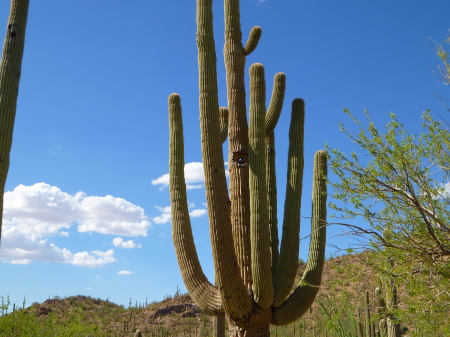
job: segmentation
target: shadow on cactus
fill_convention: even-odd
[[[281,73],[275,75],[272,98],[266,111],[264,68],[260,63],[250,66],[250,120],[248,126],[244,77],[245,59],[257,46],[261,33],[261,27],[253,27],[245,47],[240,38],[239,0],[225,0],[225,61],[227,80],[228,108],[218,108],[216,58],[213,31],[212,0],[197,0],[197,34],[200,104],[201,141],[207,203],[215,272],[215,287],[204,274],[199,262],[193,238],[189,216],[184,175],[184,154],[183,131],[180,97],[176,94],[169,96],[170,154],[170,192],[172,212],[172,235],[179,265],[187,289],[198,306],[208,314],[215,316],[227,316],[231,336],[270,336],[270,324],[284,325],[294,321],[306,312],[314,300],[321,282],[326,235],[326,176],[327,168],[325,151],[317,151],[314,160],[314,167],[310,248],[307,266],[299,285],[294,284],[298,265],[301,197],[302,192],[304,101],[296,98],[292,104],[292,114],[289,135],[288,172],[281,243],[278,242],[277,195],[275,168],[275,143],[274,132],[283,104],[285,84],[285,75]],[[228,135],[229,189],[226,179],[222,146]]]

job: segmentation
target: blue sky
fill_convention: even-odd
[[[195,4],[194,0],[70,1],[31,0],[10,169],[6,187],[2,245],[0,249],[1,268],[0,295],[11,297],[11,301],[21,305],[24,295],[28,305],[54,296],[89,295],[122,304],[158,300],[180,289],[185,291],[178,268],[171,239],[169,200],[166,176],[168,172],[168,134],[167,97],[175,91],[181,95],[184,119],[187,172],[190,188],[188,192],[194,233],[201,261],[208,276],[212,279],[213,273],[201,167],[198,103]],[[252,26],[261,25],[263,33],[259,46],[247,60],[247,66],[255,62],[264,63],[268,88],[272,88],[272,76],[281,71],[287,75],[286,102],[276,131],[280,206],[282,202],[286,171],[287,133],[292,98],[301,97],[306,101],[305,167],[303,214],[307,218],[313,153],[327,143],[348,152],[356,148],[338,130],[338,122],[350,123],[342,112],[344,106],[360,117],[365,108],[382,127],[391,111],[413,132],[420,132],[420,113],[429,108],[437,115],[446,113],[434,95],[439,91],[450,96],[435,74],[439,61],[434,52],[436,41],[441,42],[448,36],[450,4],[447,0],[420,1],[354,0],[280,1],[241,0],[242,31],[245,39]],[[222,1],[214,1],[220,104],[226,106],[223,60],[223,26]],[[346,237],[334,237],[341,229],[329,228],[330,243],[347,248]],[[3,0],[0,4],[0,21],[6,26],[10,3]],[[308,240],[301,240],[301,258],[307,259]],[[308,234],[309,221],[302,221],[302,237]],[[335,252],[330,245],[328,254]]]

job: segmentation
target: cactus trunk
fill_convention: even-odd
[[[225,337],[225,317],[223,316],[213,316],[213,337]]]
[[[173,240],[182,276],[189,292],[197,304],[207,313],[214,316],[226,316],[231,336],[270,336],[270,324],[283,325],[295,321],[310,307],[320,287],[322,269],[324,261],[326,212],[326,176],[327,168],[325,151],[317,151],[314,160],[314,165],[310,252],[307,267],[299,284],[294,286],[298,265],[301,196],[302,192],[303,160],[304,101],[300,99],[293,100],[289,136],[288,171],[282,237],[280,248],[278,239],[277,194],[275,171],[275,127],[282,109],[286,77],[281,72],[275,75],[272,97],[267,111],[264,72],[262,64],[255,64],[250,67],[250,122],[248,126],[244,75],[245,59],[256,47],[262,31],[257,26],[252,29],[244,47],[241,40],[239,0],[225,0],[225,62],[229,105],[225,109],[218,106],[215,44],[213,33],[212,0],[197,0],[197,34],[201,139],[206,195],[215,273],[215,286],[208,281],[199,263],[193,239],[188,210],[184,175],[183,133],[180,98],[176,93],[169,96],[170,154],[170,190],[172,210]],[[222,146],[228,135],[229,190],[227,185]]]
[[[0,66],[0,236],[1,238],[4,190],[9,167],[13,133],[18,93],[25,38],[25,33],[27,20],[29,0],[12,0],[10,10]]]
[[[244,324],[240,324],[229,320],[229,328],[231,337],[270,337],[271,311],[270,309],[263,309],[255,308],[249,321]]]

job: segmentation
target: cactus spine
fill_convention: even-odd
[[[172,210],[172,235],[179,265],[185,284],[194,301],[209,315],[227,317],[231,336],[270,336],[270,324],[284,325],[294,321],[306,312],[314,300],[320,285],[324,260],[326,208],[326,176],[327,168],[325,151],[318,151],[314,158],[313,197],[309,259],[301,281],[292,292],[298,265],[301,193],[302,189],[304,102],[300,98],[293,101],[289,136],[288,173],[281,244],[278,243],[274,138],[274,129],[281,111],[284,96],[285,76],[280,73],[275,76],[272,98],[266,112],[264,67],[259,63],[250,67],[250,127],[247,123],[246,101],[244,77],[245,57],[255,49],[261,35],[261,28],[254,27],[245,46],[241,42],[239,0],[225,0],[225,60],[228,96],[228,110],[218,108],[216,59],[212,19],[212,0],[197,0],[197,39],[199,74],[201,141],[207,203],[215,272],[216,287],[208,281],[201,268],[195,248],[189,217],[184,176],[184,147],[180,97],[176,93],[169,96],[170,156],[170,191]],[[226,129],[228,133],[229,191],[227,185],[223,160],[222,144],[227,134]]]
[[[1,237],[3,205],[3,198],[5,186],[10,160],[9,156],[11,149],[14,124],[20,77],[25,38],[25,34],[28,10],[29,0],[11,0],[11,4],[6,33],[0,65],[0,235]]]

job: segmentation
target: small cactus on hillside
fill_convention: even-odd
[[[393,312],[398,308],[397,297],[397,291],[394,283],[392,282],[384,282],[384,284],[387,289],[385,296],[386,299],[384,300],[381,288],[376,288],[376,294],[378,297],[378,311],[381,318],[380,318],[379,322],[380,336],[391,337],[398,337],[402,336],[400,324],[395,318]]]

